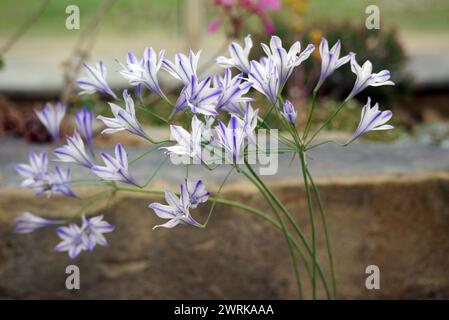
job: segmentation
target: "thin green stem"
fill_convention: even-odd
[[[205,221],[201,226],[201,228],[206,228],[214,211],[217,201],[218,197],[219,198],[221,191],[228,179],[232,172],[233,172],[234,168],[232,168],[225,177],[220,186],[216,194],[216,196],[214,200],[210,200],[212,201],[212,204],[207,217]]]
[[[253,207],[234,201],[226,199],[211,197],[208,198],[212,201],[215,201],[216,203],[226,205],[244,210],[261,218],[268,222],[277,228],[282,231],[280,225],[273,219],[268,215],[261,211]],[[164,191],[160,189],[140,189],[135,187],[121,186],[117,186],[116,189],[118,191],[124,191],[128,192],[141,193],[156,194],[163,195]],[[301,241],[302,241],[306,250],[309,255],[311,255],[311,250],[304,236],[301,232],[298,226],[295,224],[294,226],[295,232],[299,232]],[[325,280],[324,275],[321,268],[318,263],[317,268],[325,290],[327,297],[331,297],[329,289]],[[300,249],[299,245],[296,242],[290,232],[288,234],[290,239],[294,241],[294,245],[298,251],[303,260],[307,270],[309,270],[309,267],[307,263],[307,260]]]
[[[339,106],[324,122],[312,136],[305,144],[306,149],[307,147],[311,142],[317,136],[319,132],[325,128],[335,117],[341,110],[349,100],[347,99],[343,101]]]
[[[169,158],[169,156],[165,156],[162,161],[161,161],[156,169],[150,177],[143,186],[145,188],[156,176],[160,170],[165,164]]]
[[[266,190],[272,199],[281,210],[287,218],[290,223],[293,227],[302,242],[308,253],[313,259],[314,256],[314,264],[319,274],[323,284],[323,286],[326,292],[327,297],[331,297],[331,294],[325,278],[320,265],[317,260],[313,249],[310,247],[308,242],[305,237],[294,218],[292,216],[282,203],[276,196],[268,187],[257,175],[254,171],[250,165],[248,168],[259,182]]]
[[[306,141],[307,137],[311,127],[312,120],[314,109],[315,104],[317,95],[317,89],[316,87],[313,91],[312,98],[311,107],[308,116],[302,139],[304,141]]]
[[[104,198],[113,192],[109,190],[105,190],[105,191],[100,192],[91,196],[86,199],[87,203],[82,206],[81,208],[71,215],[71,217],[66,221],[68,222],[72,221],[74,219],[78,216],[82,214],[92,205],[98,201]]]
[[[291,257],[293,266],[295,273],[299,295],[300,299],[304,298],[300,274],[299,267],[294,253],[293,246],[287,234],[287,229],[283,220],[276,209],[274,204],[271,200],[270,197],[265,190],[259,183],[254,175],[253,177],[246,173],[247,172],[241,171],[259,190],[263,194],[270,206],[277,219],[279,224],[281,225],[281,229],[286,239]]]
[[[314,216],[314,212],[312,203],[312,199],[309,187],[307,175],[306,170],[306,163],[305,156],[304,152],[300,152],[300,160],[302,172],[303,173],[304,185],[306,193],[307,202],[309,213],[311,227],[312,247],[312,257],[313,261],[312,272],[312,293],[313,299],[316,299],[316,269],[317,264],[316,251],[316,240]]]
[[[165,140],[164,142],[158,143],[157,142],[156,146],[149,150],[145,152],[141,155],[130,161],[129,160],[129,164],[130,166],[139,160],[145,157],[149,154],[153,152],[154,151],[159,149],[160,145],[166,143]]]
[[[159,115],[151,110],[144,107],[138,106],[137,106],[138,108],[154,117],[167,124],[169,123],[169,120]]]
[[[330,269],[331,273],[332,281],[332,288],[334,300],[337,296],[337,289],[335,271],[332,251],[331,242],[329,234],[326,216],[323,204],[321,198],[319,190],[314,181],[310,172],[306,166],[306,172],[311,184],[316,196],[318,202],[320,214],[323,226],[325,238]]]

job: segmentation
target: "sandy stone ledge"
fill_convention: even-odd
[[[118,194],[107,210],[101,210],[107,220],[116,225],[116,231],[108,236],[110,247],[96,248],[93,254],[84,253],[73,262],[67,256],[52,250],[58,240],[53,230],[44,230],[28,235],[13,235],[11,222],[18,212],[27,210],[53,217],[69,216],[79,208],[79,202],[59,197],[52,199],[38,198],[27,192],[3,189],[0,194],[0,298],[142,298],[155,299],[159,298],[220,299],[225,298],[272,299],[297,298],[291,263],[285,241],[280,232],[259,218],[237,209],[218,205],[209,225],[205,230],[184,226],[171,230],[151,230],[154,225],[160,222],[146,205],[161,198],[153,195]],[[337,178],[328,177],[317,179],[327,208],[328,220],[333,241],[340,298],[449,298],[449,231],[449,175],[446,171],[412,176],[392,176]],[[295,215],[308,236],[308,221],[303,185],[293,180],[272,184],[273,189]],[[223,197],[240,201],[268,212],[268,206],[253,187],[240,182],[231,185],[222,193]],[[74,292],[65,289],[65,267],[70,264],[77,264],[81,270],[81,290]],[[379,266],[381,274],[381,290],[367,290],[365,286],[365,267],[372,264]],[[320,228],[319,258],[325,266],[326,255],[322,233]],[[207,206],[192,213],[201,221],[207,212]],[[94,189],[77,190],[82,194],[93,194]],[[307,282],[307,275],[303,272],[303,282]]]

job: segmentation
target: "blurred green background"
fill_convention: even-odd
[[[307,13],[304,17],[305,22],[318,23],[322,21],[350,19],[355,22],[364,23],[365,16],[364,11],[368,5],[375,4],[380,8],[381,18],[381,23],[388,27],[392,26],[419,31],[445,32],[449,31],[449,0],[404,0],[398,1],[382,0],[310,0]],[[182,18],[182,0],[117,0],[104,22],[103,27],[105,31],[122,33],[137,32],[144,32],[150,28],[176,29],[181,27],[180,22]],[[64,25],[66,16],[61,14],[68,5],[74,4],[79,6],[81,13],[81,23],[87,22],[95,13],[96,8],[100,5],[101,0],[52,0],[42,17],[29,32],[29,35],[41,36],[44,31],[46,36],[63,34],[66,36]],[[40,5],[40,1],[32,0],[21,1],[13,0],[1,0],[0,9],[5,18],[0,20],[0,34],[7,34],[23,19],[31,12]],[[207,11],[210,16],[214,14],[212,9]]]

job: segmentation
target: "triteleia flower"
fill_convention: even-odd
[[[83,64],[86,70],[89,78],[82,78],[75,81],[82,90],[79,94],[93,94],[98,92],[110,95],[115,99],[117,99],[117,97],[106,82],[106,78],[107,72],[106,68],[103,62],[99,61],[96,69],[87,64]]]
[[[106,246],[107,242],[103,234],[104,233],[112,232],[114,230],[114,226],[103,220],[103,215],[86,219],[83,215],[82,220],[82,226],[80,227],[74,223],[72,223],[67,227],[57,227],[57,234],[62,240],[55,248],[55,250],[60,252],[67,251],[71,259],[75,258],[84,250],[92,251],[96,244]]]
[[[171,146],[167,147],[163,147],[160,149],[165,149],[169,153],[180,155],[186,155],[194,159],[201,161],[201,148],[202,136],[204,124],[195,116],[192,117],[191,127],[192,133],[190,133],[186,130],[180,126],[170,125],[171,139],[175,140],[178,144]]]
[[[249,55],[251,49],[253,45],[250,34],[245,37],[245,45],[243,49],[238,43],[232,42],[229,46],[230,58],[228,58],[221,56],[217,58],[217,64],[222,67],[227,68],[234,67],[247,74],[251,73],[250,72],[250,68]]]
[[[159,203],[151,203],[148,207],[154,211],[159,218],[165,219],[169,219],[169,221],[163,224],[153,227],[153,229],[160,227],[168,228],[172,228],[180,224],[189,224],[195,226],[201,226],[198,222],[194,220],[189,211],[191,204],[189,200],[189,195],[185,186],[182,183],[180,186],[180,196],[179,198],[172,192],[168,190],[164,190],[165,192],[165,198],[168,205],[164,205]]]
[[[199,82],[198,81],[197,77],[193,75],[191,81],[182,91],[176,103],[175,108],[171,114],[170,118],[174,116],[178,111],[189,108],[192,112],[196,114],[198,113],[206,115],[210,115],[214,116],[218,114],[216,108],[219,99],[223,89],[217,88],[210,88],[211,80],[211,76]]]
[[[244,97],[241,95],[247,94],[249,90],[252,86],[252,83],[246,81],[242,83],[243,78],[243,74],[241,73],[236,76],[232,78],[231,70],[228,68],[226,68],[224,78],[217,74],[214,79],[214,87],[221,90],[221,95],[220,95],[216,106],[216,110],[220,110],[222,109],[233,113],[242,114],[243,110],[240,103],[245,102],[254,101],[254,99],[249,97]]]
[[[104,215],[100,215],[88,219],[84,216],[82,216],[82,224],[81,229],[84,235],[83,239],[85,242],[85,246],[88,251],[92,251],[97,244],[103,246],[107,246],[107,241],[103,234],[105,233],[114,232],[115,227],[104,220],[103,219]]]
[[[130,173],[128,167],[128,159],[127,154],[125,150],[121,144],[117,144],[115,150],[115,159],[107,153],[102,151],[101,156],[106,166],[102,166],[96,165],[92,166],[91,171],[102,179],[108,181],[119,181],[130,184],[137,185],[134,179]]]
[[[73,137],[67,136],[67,144],[57,149],[53,152],[58,158],[59,161],[66,162],[72,162],[86,167],[91,168],[93,164],[86,152],[84,143],[82,139],[75,129]]]
[[[184,186],[187,192],[189,199],[190,204],[190,208],[196,208],[198,205],[207,201],[211,193],[206,190],[204,183],[200,180],[195,181],[195,182],[188,179],[185,179]]]
[[[97,119],[101,120],[108,128],[104,129],[102,133],[110,134],[125,130],[131,133],[145,138],[147,137],[136,116],[134,102],[127,90],[123,90],[123,97],[125,102],[126,108],[124,109],[116,104],[112,103],[109,103],[112,112],[115,118],[110,118],[102,116],[98,116]]]
[[[249,143],[250,143],[256,144],[257,140],[256,142],[255,130],[257,126],[258,122],[258,113],[259,109],[253,110],[253,109],[250,102],[247,102],[244,110],[245,110],[242,118],[243,122],[243,131]]]
[[[139,61],[133,53],[128,53],[126,66],[122,65],[123,69],[119,73],[127,79],[132,86],[139,86],[144,85],[148,89],[156,93],[162,97],[165,97],[160,87],[157,75],[162,65],[165,50],[161,50],[158,55],[152,47],[145,49],[143,57],[144,58]]]
[[[57,232],[58,236],[63,240],[54,248],[57,251],[62,252],[67,251],[70,258],[74,259],[80,254],[82,250],[86,250],[86,245],[87,241],[86,236],[81,228],[72,222],[68,227],[58,227]]]
[[[276,36],[272,36],[270,42],[270,47],[265,44],[261,44],[264,51],[268,57],[272,57],[277,67],[279,74],[280,87],[282,88],[285,84],[292,73],[294,68],[298,66],[311,55],[315,48],[313,44],[309,44],[301,53],[301,45],[299,41],[296,41],[291,47],[288,52],[282,47],[282,40]]]
[[[214,141],[224,149],[225,155],[225,159],[231,163],[237,163],[240,159],[240,155],[243,149],[244,143],[245,134],[244,129],[244,124],[242,120],[238,118],[234,115],[232,115],[227,127],[225,126],[221,120],[218,120],[218,126],[214,127],[218,138]]]
[[[93,152],[93,135],[92,131],[93,125],[93,111],[89,110],[85,107],[80,111],[75,113],[76,125],[78,130],[84,138],[88,147],[91,152],[92,154]]]
[[[293,105],[289,100],[286,100],[282,107],[282,111],[281,113],[284,118],[294,127],[296,126],[296,123],[297,113],[294,106]]]
[[[322,63],[321,64],[321,71],[319,81],[316,87],[320,87],[327,77],[334,73],[335,70],[339,68],[343,65],[347,63],[351,58],[352,54],[349,54],[340,58],[341,43],[339,39],[329,51],[328,41],[322,37],[319,49]]]
[[[67,168],[65,172],[58,166],[55,166],[55,172],[49,175],[49,195],[53,193],[59,193],[71,197],[78,198],[72,189],[71,182],[71,173],[70,168]]]
[[[55,166],[55,172],[50,172],[48,169],[48,160],[47,153],[43,152],[38,155],[32,151],[29,156],[30,164],[19,164],[16,166],[16,170],[25,180],[20,185],[22,188],[27,187],[35,191],[37,195],[46,194],[50,195],[54,193],[58,193],[77,198],[77,197],[71,188],[71,179],[70,168],[65,173],[57,166]]]
[[[64,106],[59,101],[54,108],[50,103],[46,103],[44,108],[41,110],[34,110],[37,116],[41,122],[46,128],[55,141],[60,142],[60,125],[65,115],[66,111],[66,106]]]
[[[275,103],[280,92],[281,87],[279,75],[277,66],[273,58],[271,57],[267,59],[262,59],[261,62],[251,61],[251,70],[249,74],[249,81],[253,84],[253,88],[265,95],[271,103]]]
[[[197,72],[198,62],[200,57],[201,51],[195,54],[193,51],[190,51],[189,57],[181,53],[176,54],[175,59],[175,64],[164,58],[162,67],[167,71],[175,78],[182,81],[186,87],[189,85],[194,75],[197,79]]]
[[[20,185],[21,188],[30,188],[39,194],[45,191],[49,173],[48,170],[48,157],[46,152],[41,152],[39,155],[34,152],[30,152],[29,157],[30,164],[19,164],[16,166],[16,170],[25,180],[22,181]]]
[[[365,106],[363,107],[361,115],[361,119],[357,128],[355,132],[351,138],[346,144],[348,144],[367,132],[377,130],[388,130],[393,128],[393,126],[386,124],[392,117],[392,112],[389,110],[384,111],[380,111],[378,103],[376,103],[371,109],[371,100],[368,96],[368,100]]]
[[[56,225],[63,223],[61,220],[47,219],[40,217],[30,212],[22,212],[19,217],[14,220],[16,227],[14,231],[16,233],[29,233],[33,232],[38,229],[51,226]]]
[[[394,82],[390,80],[390,72],[387,70],[383,70],[378,73],[372,73],[372,63],[368,60],[360,67],[355,58],[355,55],[351,55],[351,68],[352,72],[356,74],[357,78],[353,88],[347,99],[347,100],[351,98],[359,93],[369,86],[373,86],[394,85]]]

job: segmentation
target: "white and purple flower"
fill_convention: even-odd
[[[382,130],[387,130],[395,128],[391,125],[385,124],[390,120],[392,116],[392,112],[389,110],[384,111],[380,111],[378,103],[371,107],[371,100],[368,96],[368,100],[365,106],[362,108],[361,119],[357,128],[353,136],[347,141],[346,145],[350,143],[358,138],[362,135],[369,131]]]
[[[86,151],[84,143],[82,139],[75,129],[73,137],[67,136],[67,144],[57,149],[52,152],[58,157],[58,161],[65,162],[69,162],[76,163],[85,167],[90,168],[94,165],[93,164],[88,155]]]
[[[221,88],[211,88],[211,76],[199,82],[196,76],[192,75],[190,83],[183,89],[177,101],[174,109],[170,117],[171,119],[179,110],[190,109],[195,114],[199,113],[208,116],[214,116],[218,114],[216,109],[222,90]]]
[[[270,46],[265,44],[261,44],[264,51],[268,57],[273,59],[277,67],[279,74],[280,87],[282,88],[285,84],[292,73],[294,68],[298,66],[310,56],[315,49],[314,45],[310,44],[301,52],[301,45],[299,41],[296,41],[291,47],[288,52],[282,47],[282,40],[276,36],[272,36],[270,42]]]
[[[70,258],[74,259],[82,252],[80,251],[86,250],[86,236],[81,228],[74,223],[70,223],[68,227],[57,227],[57,235],[63,240],[53,249],[59,252],[67,251]]]
[[[29,188],[36,192],[37,195],[46,194],[50,195],[53,193],[57,193],[76,198],[78,198],[71,188],[71,174],[69,168],[65,173],[57,166],[55,166],[55,172],[50,172],[48,169],[48,158],[46,152],[42,152],[38,155],[32,151],[29,156],[30,164],[18,164],[16,167],[16,171],[25,179],[19,186],[23,188]]]
[[[176,54],[175,59],[175,64],[165,58],[163,61],[163,68],[168,72],[175,78],[183,82],[186,87],[191,83],[193,75],[197,79],[197,71],[198,63],[201,53],[201,51],[195,54],[193,51],[190,51],[189,57],[181,53]]]
[[[20,164],[16,165],[16,170],[18,174],[25,178],[20,185],[21,188],[29,188],[33,190],[38,194],[42,194],[47,189],[48,185],[49,174],[48,169],[48,157],[46,152],[41,152],[39,155],[34,152],[30,152],[29,157],[30,164]]]
[[[115,99],[117,99],[117,97],[106,82],[107,71],[105,66],[103,62],[99,61],[96,68],[94,68],[87,64],[83,64],[86,70],[89,78],[81,78],[76,81],[77,85],[83,90],[78,94],[93,94],[98,92],[100,93],[107,94],[111,96]]]
[[[214,79],[214,87],[221,90],[221,95],[220,95],[216,106],[216,110],[224,110],[231,113],[242,114],[243,110],[240,103],[254,101],[254,99],[249,97],[243,97],[243,95],[247,94],[251,87],[252,87],[252,83],[246,81],[242,82],[243,78],[243,74],[241,73],[234,77],[232,77],[231,70],[227,68],[223,77],[216,75]]]
[[[178,143],[176,145],[160,148],[167,151],[167,153],[171,153],[183,156],[185,155],[191,158],[196,160],[201,161],[202,155],[202,151],[201,144],[203,137],[203,132],[204,124],[194,115],[191,122],[191,127],[192,133],[190,133],[186,130],[180,126],[172,125],[170,127],[171,135],[171,139],[176,141]]]
[[[387,70],[383,70],[378,73],[372,73],[372,63],[368,60],[361,66],[356,62],[355,55],[351,55],[351,68],[352,72],[356,74],[357,78],[353,88],[347,99],[347,100],[353,97],[362,91],[369,86],[373,86],[394,85],[394,82],[390,80],[390,72]]]
[[[340,58],[341,43],[339,39],[329,51],[329,45],[327,39],[322,38],[319,49],[322,63],[321,65],[321,69],[319,81],[316,88],[319,88],[325,80],[339,68],[350,60],[353,54],[351,53],[347,55]]]
[[[251,49],[253,45],[250,34],[245,37],[245,46],[243,49],[238,43],[232,42],[229,46],[229,52],[231,57],[227,58],[223,56],[217,57],[217,64],[222,67],[227,68],[234,67],[247,74],[251,73],[250,72],[250,68],[249,55]]]
[[[215,141],[218,146],[223,148],[225,153],[225,160],[229,162],[234,164],[239,163],[241,152],[243,151],[245,134],[245,122],[234,115],[232,115],[227,127],[221,120],[218,120],[218,126],[215,127],[215,131],[217,135],[217,139]]]
[[[55,225],[58,225],[64,223],[61,220],[47,219],[40,217],[30,212],[22,212],[19,217],[14,220],[16,226],[14,232],[17,233],[29,233],[33,232],[38,229]]]
[[[89,110],[85,107],[80,111],[75,113],[76,125],[76,126],[78,130],[84,138],[89,149],[92,154],[93,154],[93,131],[92,133],[93,125],[93,111]]]
[[[74,223],[69,224],[67,227],[57,227],[57,234],[62,240],[55,248],[56,251],[62,252],[67,251],[70,258],[75,259],[83,250],[92,251],[97,244],[104,246],[106,246],[107,242],[103,234],[104,233],[112,232],[114,230],[114,226],[103,220],[103,215],[86,219],[83,215],[82,220],[82,226],[80,227]]]
[[[202,180],[192,181],[188,179],[185,179],[184,184],[184,188],[186,189],[189,199],[190,204],[190,208],[196,208],[198,205],[207,201],[211,193],[207,191],[204,184]]]
[[[132,86],[137,86],[140,93],[142,85],[164,98],[166,98],[160,87],[157,75],[162,65],[165,50],[161,50],[158,55],[152,47],[145,49],[143,57],[144,58],[139,61],[133,53],[128,53],[126,66],[122,65],[123,69],[119,72],[123,77],[127,79]]]
[[[41,122],[46,128],[52,137],[56,142],[60,142],[60,125],[65,115],[66,111],[66,106],[64,106],[59,102],[53,107],[50,103],[46,103],[42,110],[34,110],[37,116]]]
[[[71,173],[70,168],[67,168],[65,172],[58,166],[55,166],[55,173],[50,173],[49,178],[49,187],[48,191],[49,195],[53,193],[58,193],[75,198],[79,198],[72,189],[71,182]]]
[[[106,233],[113,232],[115,228],[114,226],[102,219],[105,217],[101,215],[90,218],[86,218],[83,214],[82,219],[82,224],[81,229],[84,235],[83,239],[85,242],[85,247],[87,251],[92,251],[97,244],[103,246],[107,246],[107,241],[103,234]]]
[[[129,184],[137,185],[134,179],[129,171],[128,164],[128,158],[127,154],[125,150],[121,144],[117,144],[115,148],[115,159],[106,152],[101,152],[101,158],[103,159],[105,166],[94,165],[91,169],[92,172],[102,179],[106,181],[118,181]]]
[[[140,137],[147,138],[147,136],[139,122],[136,116],[134,102],[127,90],[123,90],[123,97],[125,102],[126,108],[124,109],[116,104],[114,103],[109,103],[112,112],[115,118],[111,118],[102,116],[98,116],[97,119],[101,120],[108,127],[101,132],[103,133],[110,134],[125,130]]]
[[[293,105],[289,100],[286,100],[282,107],[282,110],[281,115],[294,127],[296,127],[296,123],[297,113],[294,106]]]
[[[179,198],[172,192],[166,189],[165,190],[165,198],[167,205],[159,203],[152,203],[147,207],[154,211],[159,218],[165,219],[169,219],[169,221],[165,223],[160,225],[156,225],[153,229],[160,227],[168,228],[172,228],[180,224],[189,224],[195,226],[202,226],[190,215],[189,209],[191,206],[189,194],[185,185],[181,183],[180,188],[180,196]]]
[[[249,81],[253,84],[253,88],[260,92],[266,96],[270,102],[274,104],[276,102],[281,89],[280,78],[277,65],[272,57],[268,58],[262,58],[260,62],[256,61],[251,61],[250,66]]]

